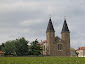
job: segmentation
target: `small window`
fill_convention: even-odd
[[[58,44],[58,50],[62,50],[62,44]]]

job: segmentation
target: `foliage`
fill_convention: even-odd
[[[28,42],[28,41],[24,39],[26,38],[19,38],[21,39],[16,39],[16,45],[15,43],[16,49],[16,53],[18,56],[27,55],[28,53],[28,44],[27,46]]]
[[[30,50],[30,54],[33,55],[40,55],[42,50],[40,45],[38,41],[37,40],[37,39],[31,43]]]
[[[14,54],[15,52],[15,48],[16,50],[15,45],[15,40],[11,40],[13,41],[8,41],[5,43],[3,49],[2,47],[2,52],[3,50],[6,54],[11,55],[9,54]]]
[[[6,43],[2,43],[2,45],[0,45],[0,50],[4,51],[6,55],[11,55],[24,56],[25,54],[25,56],[29,54],[30,55],[40,55],[42,50],[40,44],[37,39],[31,43],[32,44],[28,47],[27,43],[28,45],[28,41],[24,39],[26,38],[23,37],[22,38],[14,40],[8,41]],[[30,48],[30,49],[29,50],[29,48]]]
[[[75,52],[78,58],[78,54],[79,54],[76,50]]]
[[[83,57],[0,57],[0,64],[85,64],[85,57],[81,58]]]
[[[1,46],[0,44],[0,51],[2,51],[2,48],[5,47],[5,46],[3,42]]]
[[[13,41],[8,41],[5,43],[3,45],[3,42],[1,46],[0,44],[0,49],[5,52],[6,55],[16,55],[20,56],[23,55],[27,55],[28,53],[28,44],[27,46],[28,42],[28,41],[24,39],[26,38],[19,38],[21,39],[11,40]]]

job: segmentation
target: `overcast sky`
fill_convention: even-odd
[[[27,40],[31,42],[32,41],[36,39],[40,40],[38,41],[45,40],[46,38],[46,31],[49,19],[50,15],[51,16],[55,31],[56,35],[57,36],[61,37],[61,32],[64,20],[64,16],[66,16],[67,23],[70,31],[71,39],[71,47],[75,48],[76,50],[78,47],[85,46],[85,0],[0,0],[0,44],[5,42],[9,40],[13,40],[17,38],[25,37],[26,39]]]

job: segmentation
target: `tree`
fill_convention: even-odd
[[[8,41],[4,44],[0,45],[0,49],[6,53],[6,55],[12,55],[10,54],[15,55],[19,55],[17,56],[23,55],[27,55],[28,53],[28,44],[27,46],[28,42],[28,41],[24,39],[26,38],[19,38],[21,39],[11,40],[13,41]]]
[[[1,46],[0,44],[0,51],[2,51],[2,48],[5,47],[5,46],[3,42]]]
[[[38,41],[37,40],[37,39],[31,43],[30,50],[30,54],[33,55],[40,55],[42,50],[40,45]]]
[[[11,41],[7,41],[2,48],[2,51],[6,52],[4,53],[8,55],[15,54],[15,48],[16,50],[15,43],[17,41],[13,40]]]
[[[79,54],[76,50],[75,52],[78,58],[78,54]]]
[[[2,50],[2,46],[0,44],[0,52]]]
[[[28,44],[27,46],[28,42],[28,41],[24,39],[26,38],[19,38],[21,39],[16,39],[16,45],[15,43],[16,50],[16,54],[19,56],[27,55],[28,53]]]

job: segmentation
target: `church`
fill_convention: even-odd
[[[52,22],[51,18],[50,17],[49,21],[46,32],[46,40],[42,41],[41,41],[40,45],[42,46],[43,52],[42,50],[42,55],[56,56],[70,56],[70,33],[67,23],[65,18],[64,21],[63,27],[61,33],[61,38],[57,36],[55,36],[55,32]]]

